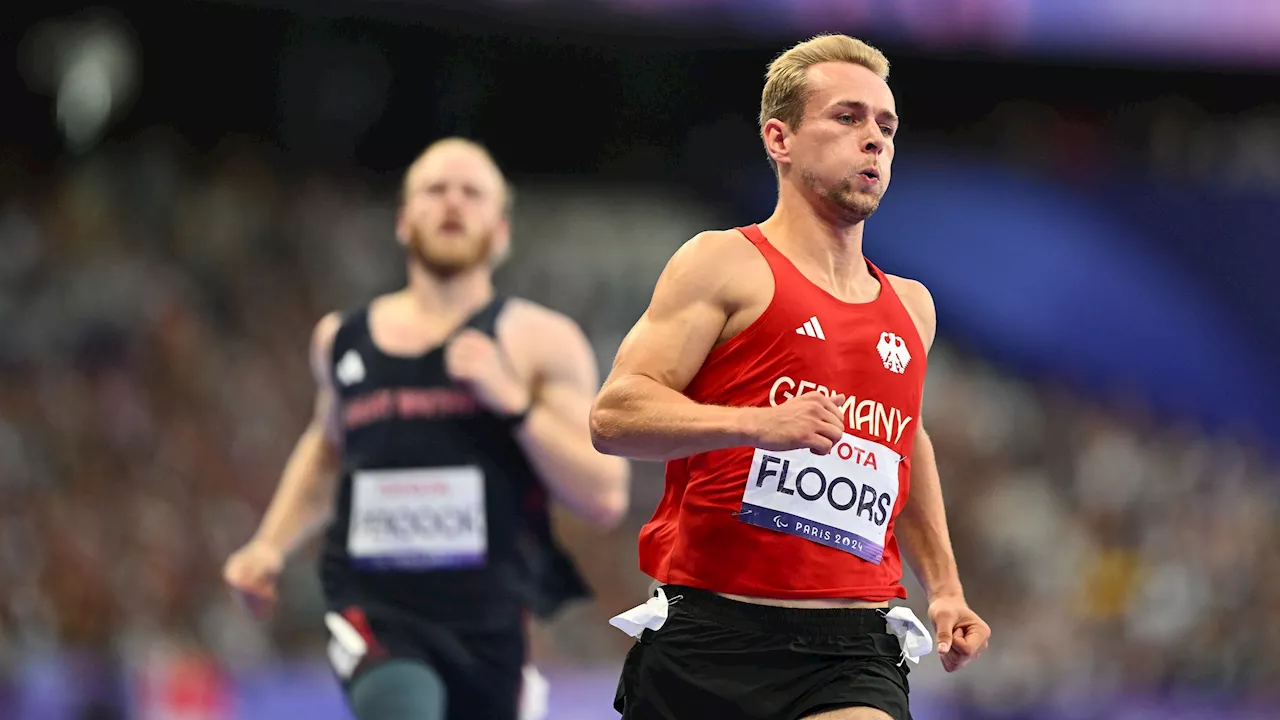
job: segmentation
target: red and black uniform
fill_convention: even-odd
[[[664,584],[667,597],[680,596],[661,630],[644,634],[629,658],[619,690],[618,708],[626,718],[798,717],[818,709],[867,704],[906,719],[906,669],[901,666],[899,641],[887,633],[879,610],[810,610],[773,608],[726,600],[715,593],[782,599],[849,598],[880,602],[903,597],[901,556],[892,528],[909,495],[911,457],[920,413],[927,355],[914,322],[884,273],[869,262],[866,268],[881,282],[878,297],[867,303],[846,303],[815,286],[753,226],[740,229],[768,261],[774,280],[773,299],[755,323],[712,351],[684,393],[699,404],[767,408],[809,391],[844,396],[845,435],[825,457],[803,449],[779,452],[736,446],[667,462],[665,494],[639,538],[640,569]]]

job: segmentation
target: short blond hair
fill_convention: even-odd
[[[767,120],[777,118],[793,130],[799,129],[811,90],[808,85],[807,71],[811,66],[825,62],[843,62],[865,67],[886,81],[889,75],[889,60],[880,50],[856,38],[838,34],[822,34],[800,43],[782,53],[769,64],[762,94],[759,121],[761,133]]]
[[[514,208],[515,198],[514,189],[493,156],[483,144],[465,137],[453,136],[439,139],[433,142],[422,151],[405,172],[402,179],[401,194],[401,202],[407,197],[408,183],[412,170],[434,150],[444,147],[454,146],[470,148],[478,152],[486,158],[494,168],[500,178],[503,195],[503,208],[504,216],[509,218]]]

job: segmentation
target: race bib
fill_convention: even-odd
[[[487,539],[483,473],[476,467],[359,471],[353,477],[352,502],[348,541],[348,553],[354,564],[366,568],[412,570],[447,569],[482,566],[486,561]]]
[[[819,456],[806,449],[779,452],[756,450],[744,494],[739,520],[761,527],[798,536],[851,554],[878,565],[882,559],[887,527],[898,497],[901,456],[884,445],[846,434],[827,456]]]

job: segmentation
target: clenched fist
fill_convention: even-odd
[[[948,595],[935,598],[929,605],[928,613],[935,626],[939,655],[944,668],[948,672],[954,672],[979,656],[987,648],[992,633],[990,626],[972,610],[962,596]]]
[[[466,386],[486,409],[500,416],[516,415],[525,412],[529,407],[531,400],[530,389],[514,372],[502,351],[492,339],[475,329],[466,329],[457,335],[445,350],[446,371],[453,380]]]
[[[752,409],[752,428],[749,432],[753,440],[754,447],[764,450],[782,451],[806,448],[819,455],[826,455],[844,435],[844,421],[840,408],[846,398],[842,395],[828,396],[817,391],[796,396],[777,406]]]
[[[230,556],[224,567],[224,580],[256,616],[263,618],[270,614],[277,600],[277,582],[284,563],[283,553],[258,541],[252,541]]]

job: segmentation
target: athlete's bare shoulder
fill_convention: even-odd
[[[679,259],[682,265],[710,274],[723,275],[735,275],[744,271],[749,272],[753,269],[768,271],[767,262],[749,239],[735,228],[728,230],[711,230],[700,232],[684,243],[672,258],[673,261]]]
[[[310,346],[310,354],[313,370],[319,375],[323,371],[326,376],[335,337],[342,324],[342,317],[340,313],[333,311],[323,316],[317,323],[313,330]]]
[[[554,344],[554,339],[561,337],[566,333],[581,333],[580,327],[576,321],[567,315],[525,298],[512,297],[508,300],[499,319],[499,332],[510,330],[523,335],[542,336],[545,344]]]
[[[743,233],[736,229],[714,229],[700,232],[684,243],[681,250],[702,251],[716,254],[727,253],[759,254],[752,251],[752,244]]]
[[[337,312],[330,312],[320,319],[313,330],[310,351],[310,364],[313,377],[316,384],[316,399],[313,411],[313,423],[322,428],[324,436],[331,446],[337,448],[342,444],[339,422],[338,404],[335,400],[332,353],[336,335],[342,324],[342,315]]]
[[[591,383],[595,383],[596,363],[594,353],[582,328],[574,319],[565,314],[524,298],[511,298],[504,307],[498,321],[496,330],[500,344],[508,352],[517,368],[526,376],[554,377],[565,374],[580,375],[584,373],[592,376]]]
[[[936,310],[933,298],[927,287],[922,282],[890,274],[886,274],[894,290],[915,321],[923,343],[926,349],[931,348],[936,332]]]
[[[702,298],[712,298],[722,304],[729,313],[736,312],[760,298],[764,289],[764,297],[771,297],[773,280],[771,271],[764,257],[740,231],[732,229],[703,231],[685,242],[670,260],[664,274],[688,291]]]
[[[626,384],[628,378],[642,377],[681,392],[693,379],[712,350],[748,324],[767,306],[773,290],[772,276],[766,260],[745,236],[735,230],[714,230],[699,233],[683,243],[668,261],[656,282],[648,306],[619,346],[609,381]]]

